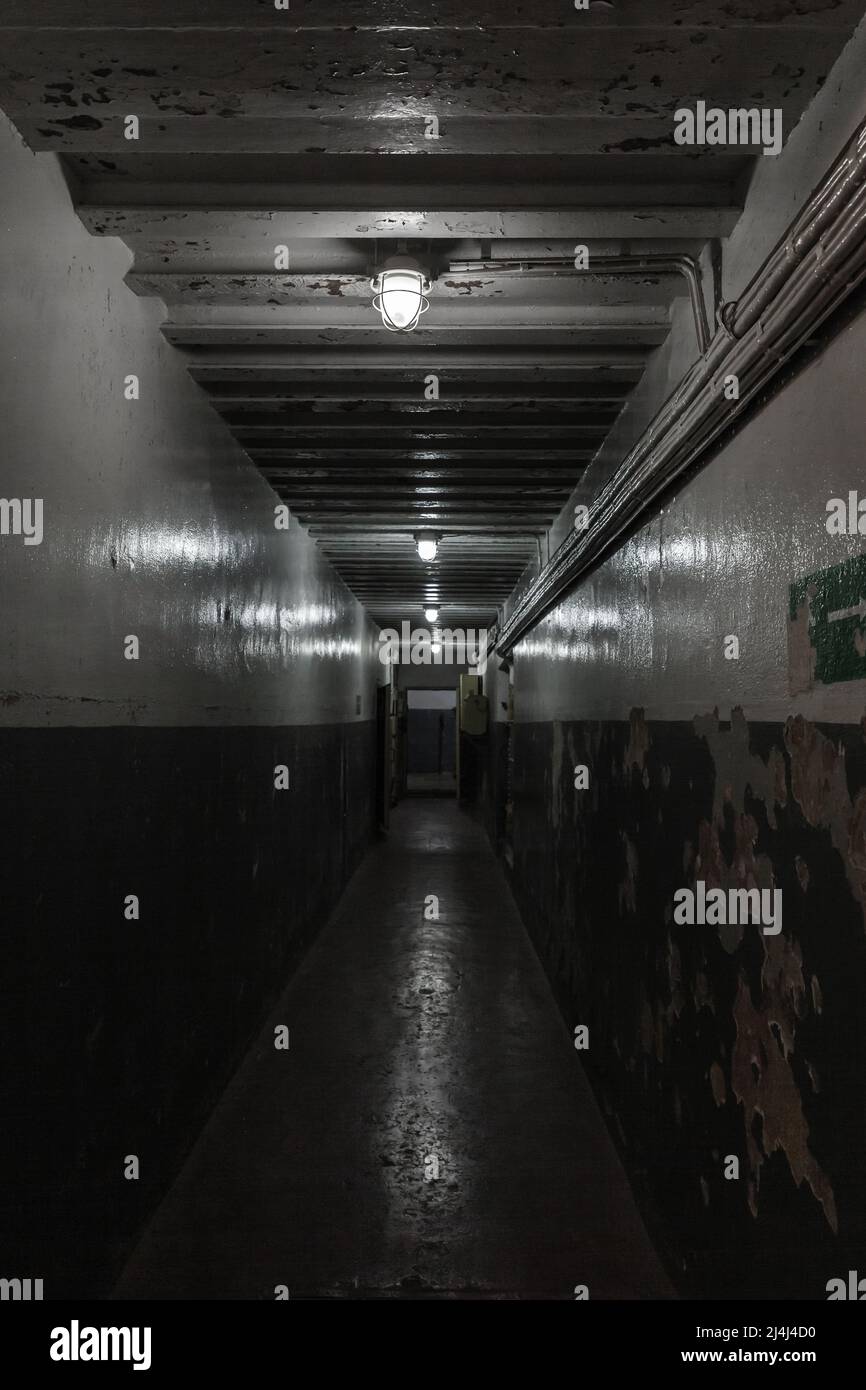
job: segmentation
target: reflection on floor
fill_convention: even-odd
[[[447,794],[456,795],[456,777],[454,772],[443,772],[439,773],[407,773],[407,793],[412,794]]]
[[[453,803],[432,799],[403,802],[394,814],[390,836],[371,851],[238,1072],[124,1272],[116,1296],[127,1298],[273,1299],[280,1284],[296,1297],[573,1299],[575,1286],[586,1285],[592,1298],[673,1296],[635,1207],[624,1173],[484,832]],[[275,1050],[275,1029],[290,1028],[290,1050]]]

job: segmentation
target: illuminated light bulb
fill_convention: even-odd
[[[424,561],[429,562],[435,560],[438,552],[438,545],[440,537],[434,532],[418,532],[414,537],[419,557]]]
[[[429,607],[424,610],[425,620],[431,623],[437,623],[439,616],[439,612],[437,608],[433,607]]]
[[[417,325],[421,314],[430,307],[426,295],[431,287],[422,269],[413,258],[405,256],[390,257],[370,284],[374,294],[373,306],[380,312],[384,326],[391,332],[411,332]]]

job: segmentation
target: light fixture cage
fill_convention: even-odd
[[[433,285],[420,266],[412,257],[398,256],[389,258],[370,284],[374,294],[373,306],[380,313],[384,326],[391,332],[408,333],[416,328],[421,315],[430,307],[427,297]],[[389,312],[388,305],[389,288],[393,292],[412,297],[414,304],[414,312],[409,320],[404,324],[397,323]],[[407,287],[405,281],[410,277],[415,281],[415,287]]]

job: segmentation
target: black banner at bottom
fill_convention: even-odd
[[[367,1336],[375,1335],[376,1361],[381,1365],[384,1335],[394,1336],[394,1350],[405,1356],[401,1335],[417,1336],[419,1326],[382,1308],[362,1318],[323,1324],[309,1312],[310,1301],[399,1303],[417,1301],[454,1303],[471,1300],[385,1298],[377,1300],[291,1300],[283,1302],[182,1302],[4,1303],[0,1306],[3,1370],[47,1374],[58,1385],[71,1376],[96,1378],[108,1368],[115,1377],[127,1374],[166,1384],[180,1374],[311,1374],[310,1358],[327,1354],[330,1375],[342,1349],[356,1374]],[[812,1366],[825,1374],[850,1363],[862,1345],[866,1309],[829,1303],[581,1302],[551,1321],[499,1322],[450,1322],[455,1312],[438,1314],[447,1320],[419,1325],[425,1336],[455,1331],[485,1338],[479,1345],[489,1376],[491,1359],[508,1356],[508,1373],[518,1375],[522,1336],[534,1339],[525,1347],[538,1367],[538,1332],[564,1333],[569,1339],[567,1354],[583,1368],[662,1370],[681,1365]],[[297,1339],[324,1331],[350,1333],[351,1341],[305,1344]],[[434,1373],[435,1348],[428,1346],[423,1359],[425,1374]],[[446,1373],[458,1374],[451,1347]],[[546,1346],[545,1363],[558,1348]]]

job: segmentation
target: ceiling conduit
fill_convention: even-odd
[[[718,312],[718,329],[706,350],[670,396],[626,458],[592,501],[585,530],[569,534],[493,637],[494,648],[504,656],[612,548],[680,474],[692,467],[754,397],[778,375],[784,364],[851,293],[866,274],[866,126],[864,122],[738,300],[723,305]],[[738,377],[740,400],[728,401],[723,394],[724,379],[731,374]]]
[[[710,344],[710,334],[697,259],[687,254],[648,253],[616,256],[603,255],[593,256],[587,269],[580,272],[584,276],[638,276],[649,279],[655,276],[678,275],[686,280],[700,354],[705,354]],[[514,274],[522,277],[575,275],[575,266],[572,260],[560,258],[497,258],[478,261],[451,261],[448,272],[460,274]]]

